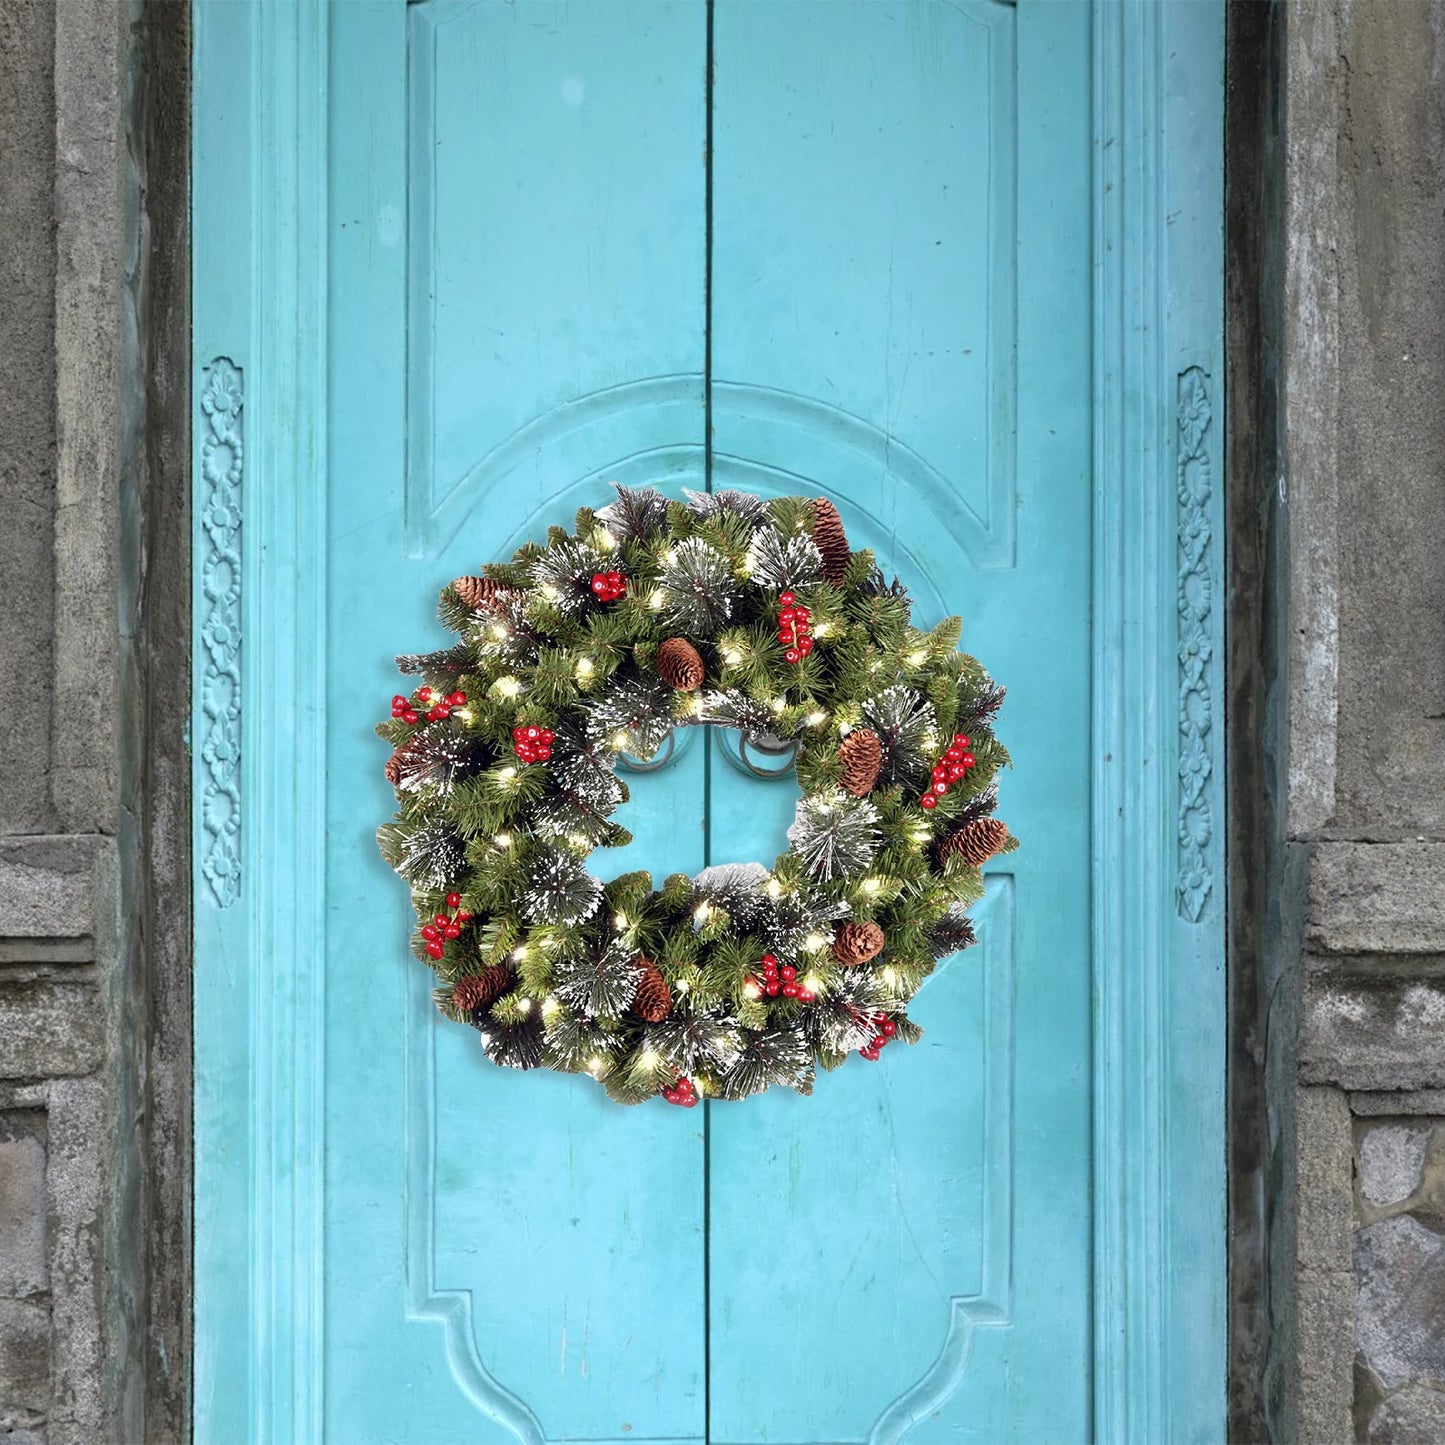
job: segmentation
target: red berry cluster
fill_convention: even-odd
[[[815,994],[798,982],[796,969],[789,964],[780,969],[776,955],[769,953],[762,956],[761,961],[765,976],[761,980],[750,974],[744,980],[745,984],[770,997],[782,996],[812,1003]]]
[[[874,1026],[874,1033],[869,1042],[859,1049],[860,1056],[875,1062],[879,1057],[881,1049],[894,1039],[897,1033],[897,1024],[883,1012],[873,1014],[871,1021]]]
[[[515,755],[526,764],[548,761],[552,754],[553,730],[531,726],[519,726],[512,729]]]
[[[790,664],[795,664],[811,652],[813,645],[810,629],[810,610],[804,606],[797,605],[795,593],[788,589],[779,595],[780,610],[777,637],[785,649],[785,660]]]
[[[465,692],[457,691],[439,698],[429,686],[423,686],[417,690],[413,700],[399,694],[392,698],[391,717],[414,725],[420,720],[419,707],[427,708],[426,717],[433,721],[445,719],[453,709],[463,706],[467,700]]]
[[[591,580],[591,589],[601,602],[608,603],[618,600],[626,593],[626,579],[622,572],[614,570],[594,574]]]
[[[931,772],[932,783],[920,800],[923,808],[931,810],[937,806],[937,800],[948,792],[950,785],[962,779],[968,770],[975,766],[975,757],[969,750],[970,740],[965,734],[955,734],[951,743]]]
[[[678,1079],[676,1085],[663,1091],[663,1097],[668,1103],[687,1108],[693,1108],[698,1101],[691,1081],[687,1077],[683,1076]]]
[[[445,951],[445,942],[455,940],[460,936],[461,926],[471,919],[472,913],[460,909],[460,895],[450,892],[446,898],[447,913],[436,913],[434,923],[424,926],[421,930],[427,953],[432,959],[441,959]]]

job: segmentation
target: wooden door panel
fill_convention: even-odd
[[[911,587],[921,625],[962,612],[965,642],[1011,689],[1001,733],[1020,767],[1003,781],[1001,811],[1025,846],[991,867],[978,948],[944,962],[911,1011],[928,1031],[920,1046],[821,1077],[812,1100],[769,1094],[743,1110],[710,1110],[710,1438],[726,1442],[895,1439],[909,1427],[944,1438],[1082,1438],[1088,1433],[1089,1063],[1088,804],[1089,378],[1086,13],[1073,6],[754,4],[720,0],[714,10],[712,409],[715,484],[826,493],[839,503],[855,545],[868,545]],[[771,859],[782,835],[782,788],[724,771],[713,775],[711,856]],[[1050,1360],[1050,1389],[1020,1399],[1009,1387]],[[1062,364],[1024,375],[1048,347]],[[1021,289],[1052,306],[1021,308]]]
[[[604,479],[701,478],[700,432],[704,290],[704,169],[705,19],[691,0],[631,5],[431,0],[407,10],[408,109],[407,527],[412,550],[434,550],[473,520],[496,538],[547,501],[550,521],[566,484],[583,482],[590,498]]]
[[[423,5],[351,4],[333,10],[336,141],[332,161],[330,695],[363,659],[374,698],[395,690],[388,657],[440,643],[433,602],[441,585],[545,531],[639,457],[675,483],[703,484],[705,12],[693,4],[582,6],[431,1]],[[368,834],[391,809],[365,714],[330,709],[328,972],[348,981],[331,991],[327,1076],[332,1083],[326,1192],[328,1432],[334,1439],[698,1439],[706,1432],[702,1124],[669,1110],[620,1110],[591,1079],[499,1070],[486,1061],[473,1034],[437,1016],[425,972],[407,957],[408,901]],[[701,868],[704,749],[683,745],[665,769],[632,779],[635,800],[620,814],[636,841],[598,861],[602,870]]]

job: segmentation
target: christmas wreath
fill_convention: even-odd
[[[408,882],[419,919],[412,950],[440,976],[435,1002],[446,1017],[473,1025],[495,1064],[593,1074],[616,1100],[632,1104],[656,1095],[688,1108],[702,1095],[737,1100],[777,1084],[810,1093],[815,1071],[920,1035],[904,1008],[938,960],[975,941],[965,909],[982,895],[981,864],[1016,844],[994,814],[997,772],[1009,759],[992,730],[1004,692],[959,644],[960,619],[917,630],[905,588],[885,579],[868,550],[851,551],[837,509],[827,500],[721,491],[670,501],[651,488],[617,488],[617,499],[476,575],[458,578],[441,592],[440,621],[460,638],[451,648],[397,660],[416,688],[396,695],[379,733],[394,749],[385,767],[400,809],[378,832],[384,857]],[[640,871],[603,882],[588,870],[592,851],[630,840],[614,816],[628,797],[618,758],[651,758],[676,727],[723,725],[770,746],[793,743],[801,792],[787,850],[772,864],[728,864],[656,881]]]

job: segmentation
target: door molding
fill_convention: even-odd
[[[1223,587],[1222,458],[1223,4],[1096,0],[1094,24],[1095,478],[1094,548],[1094,947],[1095,1437],[1109,1442],[1222,1438],[1225,1414],[1224,969],[1222,660],[1219,648],[1199,650],[1195,630],[1218,642]],[[326,501],[328,10],[316,0],[282,6],[195,5],[193,173],[194,396],[201,407],[209,369],[226,359],[244,379],[243,439],[234,460],[240,635],[231,666],[239,683],[234,884],[195,891],[195,1402],[197,1438],[323,1438],[324,975],[300,964],[314,952],[324,874],[322,693],[326,648]],[[205,859],[223,824],[205,804],[216,780],[200,734],[193,758],[193,858]],[[197,657],[218,582],[205,560],[193,570]],[[192,474],[206,479],[209,426],[197,410]],[[198,506],[192,556],[210,560],[215,549]],[[196,667],[192,715],[206,718],[206,667]]]
[[[1104,1441],[1211,1440],[1223,1437],[1225,1398],[1225,998],[1222,860],[1223,745],[1221,615],[1223,510],[1222,427],[1209,411],[1223,377],[1223,5],[1101,0],[1094,11],[1095,461],[1094,949],[1095,1435]]]

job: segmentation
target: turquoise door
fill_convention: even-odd
[[[1180,422],[1173,378],[1218,376],[1220,8],[945,0],[375,0],[329,7],[199,4],[196,13],[197,715],[197,1440],[811,1442],[1215,1438],[1222,1430],[1222,994],[1218,840],[1196,754],[1213,770],[1221,741],[1188,700],[1218,694],[1210,662],[1186,677],[1185,622],[1212,647],[1217,547],[1191,548],[1179,507],[1218,512],[1216,425]],[[911,590],[922,622],[961,612],[965,642],[1010,689],[1001,732],[1014,756],[1000,811],[1025,846],[990,867],[977,948],[944,962],[914,1006],[925,1040],[823,1077],[814,1096],[624,1110],[587,1080],[499,1070],[431,1005],[429,976],[407,956],[408,900],[371,841],[391,805],[372,728],[395,688],[392,655],[438,645],[437,588],[603,498],[609,482],[824,495]],[[743,753],[735,735],[689,731],[661,766],[631,778],[630,844],[605,864],[665,873],[776,855],[798,793],[786,761]],[[1204,231],[1146,286],[1112,250],[1134,235],[1108,195],[1149,206],[1136,164],[1185,178],[1168,197]],[[1204,76],[1150,90],[1151,115],[1177,114],[1178,164],[1137,144],[1110,183],[1137,74],[1162,76],[1186,43]],[[1190,311],[1192,370],[1160,352],[1141,383],[1126,311],[1174,336],[1165,296]],[[1137,999],[1174,990],[1166,969],[1199,985],[1135,1029]],[[1164,718],[1157,749],[1133,737],[1136,717]],[[1127,919],[1155,920],[1142,961]],[[1154,665],[1131,672],[1143,623]]]

